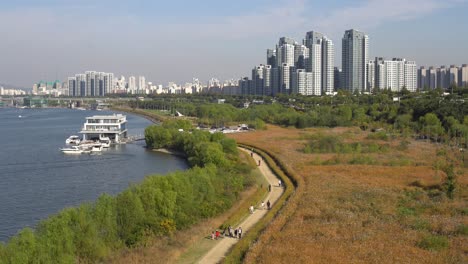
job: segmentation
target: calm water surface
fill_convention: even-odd
[[[27,226],[33,227],[42,219],[61,210],[66,207],[74,206],[86,201],[95,201],[101,193],[116,194],[128,187],[129,183],[139,182],[147,175],[156,173],[163,174],[172,171],[186,169],[187,165],[185,161],[176,157],[166,154],[147,151],[144,147],[144,142],[114,146],[100,155],[63,155],[58,148],[65,146],[64,142],[67,137],[78,132],[82,126],[86,116],[110,114],[114,112],[83,111],[66,109],[0,109],[0,241],[6,241],[21,229]],[[137,116],[127,114],[127,126],[129,135],[143,135],[145,127],[151,124],[148,120]]]

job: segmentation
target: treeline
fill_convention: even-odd
[[[153,147],[159,146],[172,148],[184,151],[193,167],[185,171],[176,172],[163,176],[147,176],[142,183],[133,185],[115,197],[105,194],[92,204],[88,203],[74,208],[67,208],[39,223],[35,230],[28,228],[23,229],[6,244],[0,244],[0,263],[72,263],[81,262],[90,263],[101,262],[112,253],[123,248],[145,244],[149,238],[169,235],[177,230],[182,230],[203,219],[217,215],[230,207],[244,187],[255,182],[250,177],[250,166],[239,161],[235,140],[225,138],[222,134],[211,134],[199,131],[188,132],[191,127],[189,123],[182,121],[164,123],[163,127],[151,126],[145,132],[148,146]],[[184,132],[178,131],[183,128]]]
[[[247,108],[239,107],[240,102],[246,98],[226,97],[226,103],[220,104],[203,101],[197,97],[192,101],[192,97],[179,97],[164,101],[157,99],[138,103],[138,108],[149,109],[154,109],[162,104],[166,107],[180,111],[185,115],[197,117],[200,123],[218,127],[226,126],[231,124],[246,123],[257,129],[263,129],[267,123],[283,126],[293,126],[298,128],[317,127],[358,126],[365,130],[372,128],[382,128],[409,135],[418,135],[423,138],[430,138],[436,141],[456,141],[463,144],[467,144],[468,134],[468,105],[465,101],[466,92],[456,90],[459,92],[444,97],[437,90],[429,93],[394,93],[390,91],[382,91],[374,95],[367,95],[351,94],[341,91],[337,96],[311,97],[295,95],[289,97],[281,95],[274,100],[270,98],[264,98],[264,104],[252,104]]]

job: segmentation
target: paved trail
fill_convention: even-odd
[[[265,209],[261,209],[259,205],[253,205],[257,208],[254,213],[249,215],[243,222],[239,224],[239,227],[243,227],[242,228],[244,236],[249,230],[252,227],[267,213],[266,206],[267,201],[269,200],[272,206],[273,206],[285,190],[283,188],[278,186],[278,179],[267,165],[260,156],[253,152],[253,157],[257,164],[259,160],[262,160],[259,168],[262,174],[272,186],[272,190],[265,199]],[[225,256],[229,250],[239,239],[234,238],[226,237],[216,242],[218,243],[197,262],[200,263],[207,264],[214,263],[219,263]],[[245,149],[240,150],[250,153],[250,151]],[[248,208],[245,208],[246,212],[248,212]]]

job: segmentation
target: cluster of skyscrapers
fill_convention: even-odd
[[[244,78],[238,83],[242,94],[261,95],[270,95],[274,96],[279,93],[287,94],[296,93],[307,95],[319,95],[332,93],[334,89],[334,45],[332,41],[323,34],[318,32],[311,31],[306,33],[304,40],[300,43],[290,38],[285,37],[281,37],[275,49],[267,49],[267,64],[256,66],[252,71],[252,79]]]
[[[113,73],[109,73],[92,71],[88,71],[83,74],[77,74],[73,77],[68,77],[68,84],[69,96],[77,96],[81,97],[88,96],[104,96],[114,90],[114,77]]]
[[[371,92],[375,89],[390,89],[394,91],[399,91],[404,88],[415,92],[417,88],[417,70],[415,62],[399,58],[388,60],[378,57],[374,60],[369,60],[369,37],[365,33],[353,29],[345,31],[342,41],[342,68],[334,67],[334,44],[328,37],[321,33],[313,31],[307,32],[305,37],[300,44],[288,37],[281,37],[275,49],[267,49],[267,65],[262,64],[253,68],[251,81],[246,77],[241,80],[239,85],[242,94],[263,95],[290,94],[319,95],[332,94],[339,89],[362,93]]]
[[[418,69],[418,88],[428,90],[439,88],[446,89],[453,86],[468,87],[468,64],[464,64],[460,67],[453,65],[449,67],[442,66],[437,68],[430,66],[432,67],[427,68],[423,66]]]
[[[297,43],[293,38],[284,37],[280,38],[274,49],[268,49],[266,53],[266,64],[261,64],[253,68],[251,78],[246,77],[239,80],[230,80],[223,83],[213,78],[206,85],[202,85],[198,79],[180,86],[171,82],[165,87],[147,82],[144,76],[130,76],[127,81],[125,77],[115,78],[113,73],[90,71],[67,78],[68,82],[63,83],[63,89],[67,90],[69,96],[104,96],[109,93],[153,94],[165,94],[216,93],[230,95],[257,95],[274,96],[278,94],[327,95],[332,95],[339,89],[362,93],[370,93],[377,89],[389,89],[393,91],[400,91],[405,88],[409,91],[424,90],[439,88],[447,88],[454,85],[468,87],[468,65],[464,64],[459,68],[453,65],[448,68],[444,66],[438,68],[430,67],[417,69],[416,61],[408,61],[403,58],[386,59],[381,57],[369,58],[369,36],[363,32],[352,29],[345,31],[342,40],[342,68],[334,67],[335,61],[335,50],[333,41],[323,34],[315,31],[307,32],[303,40]],[[54,89],[48,89],[49,84],[40,83],[34,85],[33,90],[39,93],[60,90],[54,86],[61,83],[51,84]]]

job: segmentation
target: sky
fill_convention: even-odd
[[[231,1],[219,0],[185,1],[135,0],[131,1],[115,0],[1,0],[0,5],[0,82],[28,88],[40,80],[64,80],[68,77],[89,70],[112,72],[117,76],[145,76],[147,81],[159,84],[166,84],[170,81],[182,84],[196,78],[205,81],[213,77],[222,80],[250,76],[253,66],[266,62],[266,49],[274,47],[280,37],[285,36],[291,37],[300,42],[307,31],[315,30],[323,33],[333,40],[335,47],[336,67],[341,65],[341,41],[344,31],[353,28],[368,33],[370,57],[401,57],[411,60],[422,66],[457,65],[468,63],[468,20],[466,16],[468,9],[468,0],[327,0],[241,0]]]

